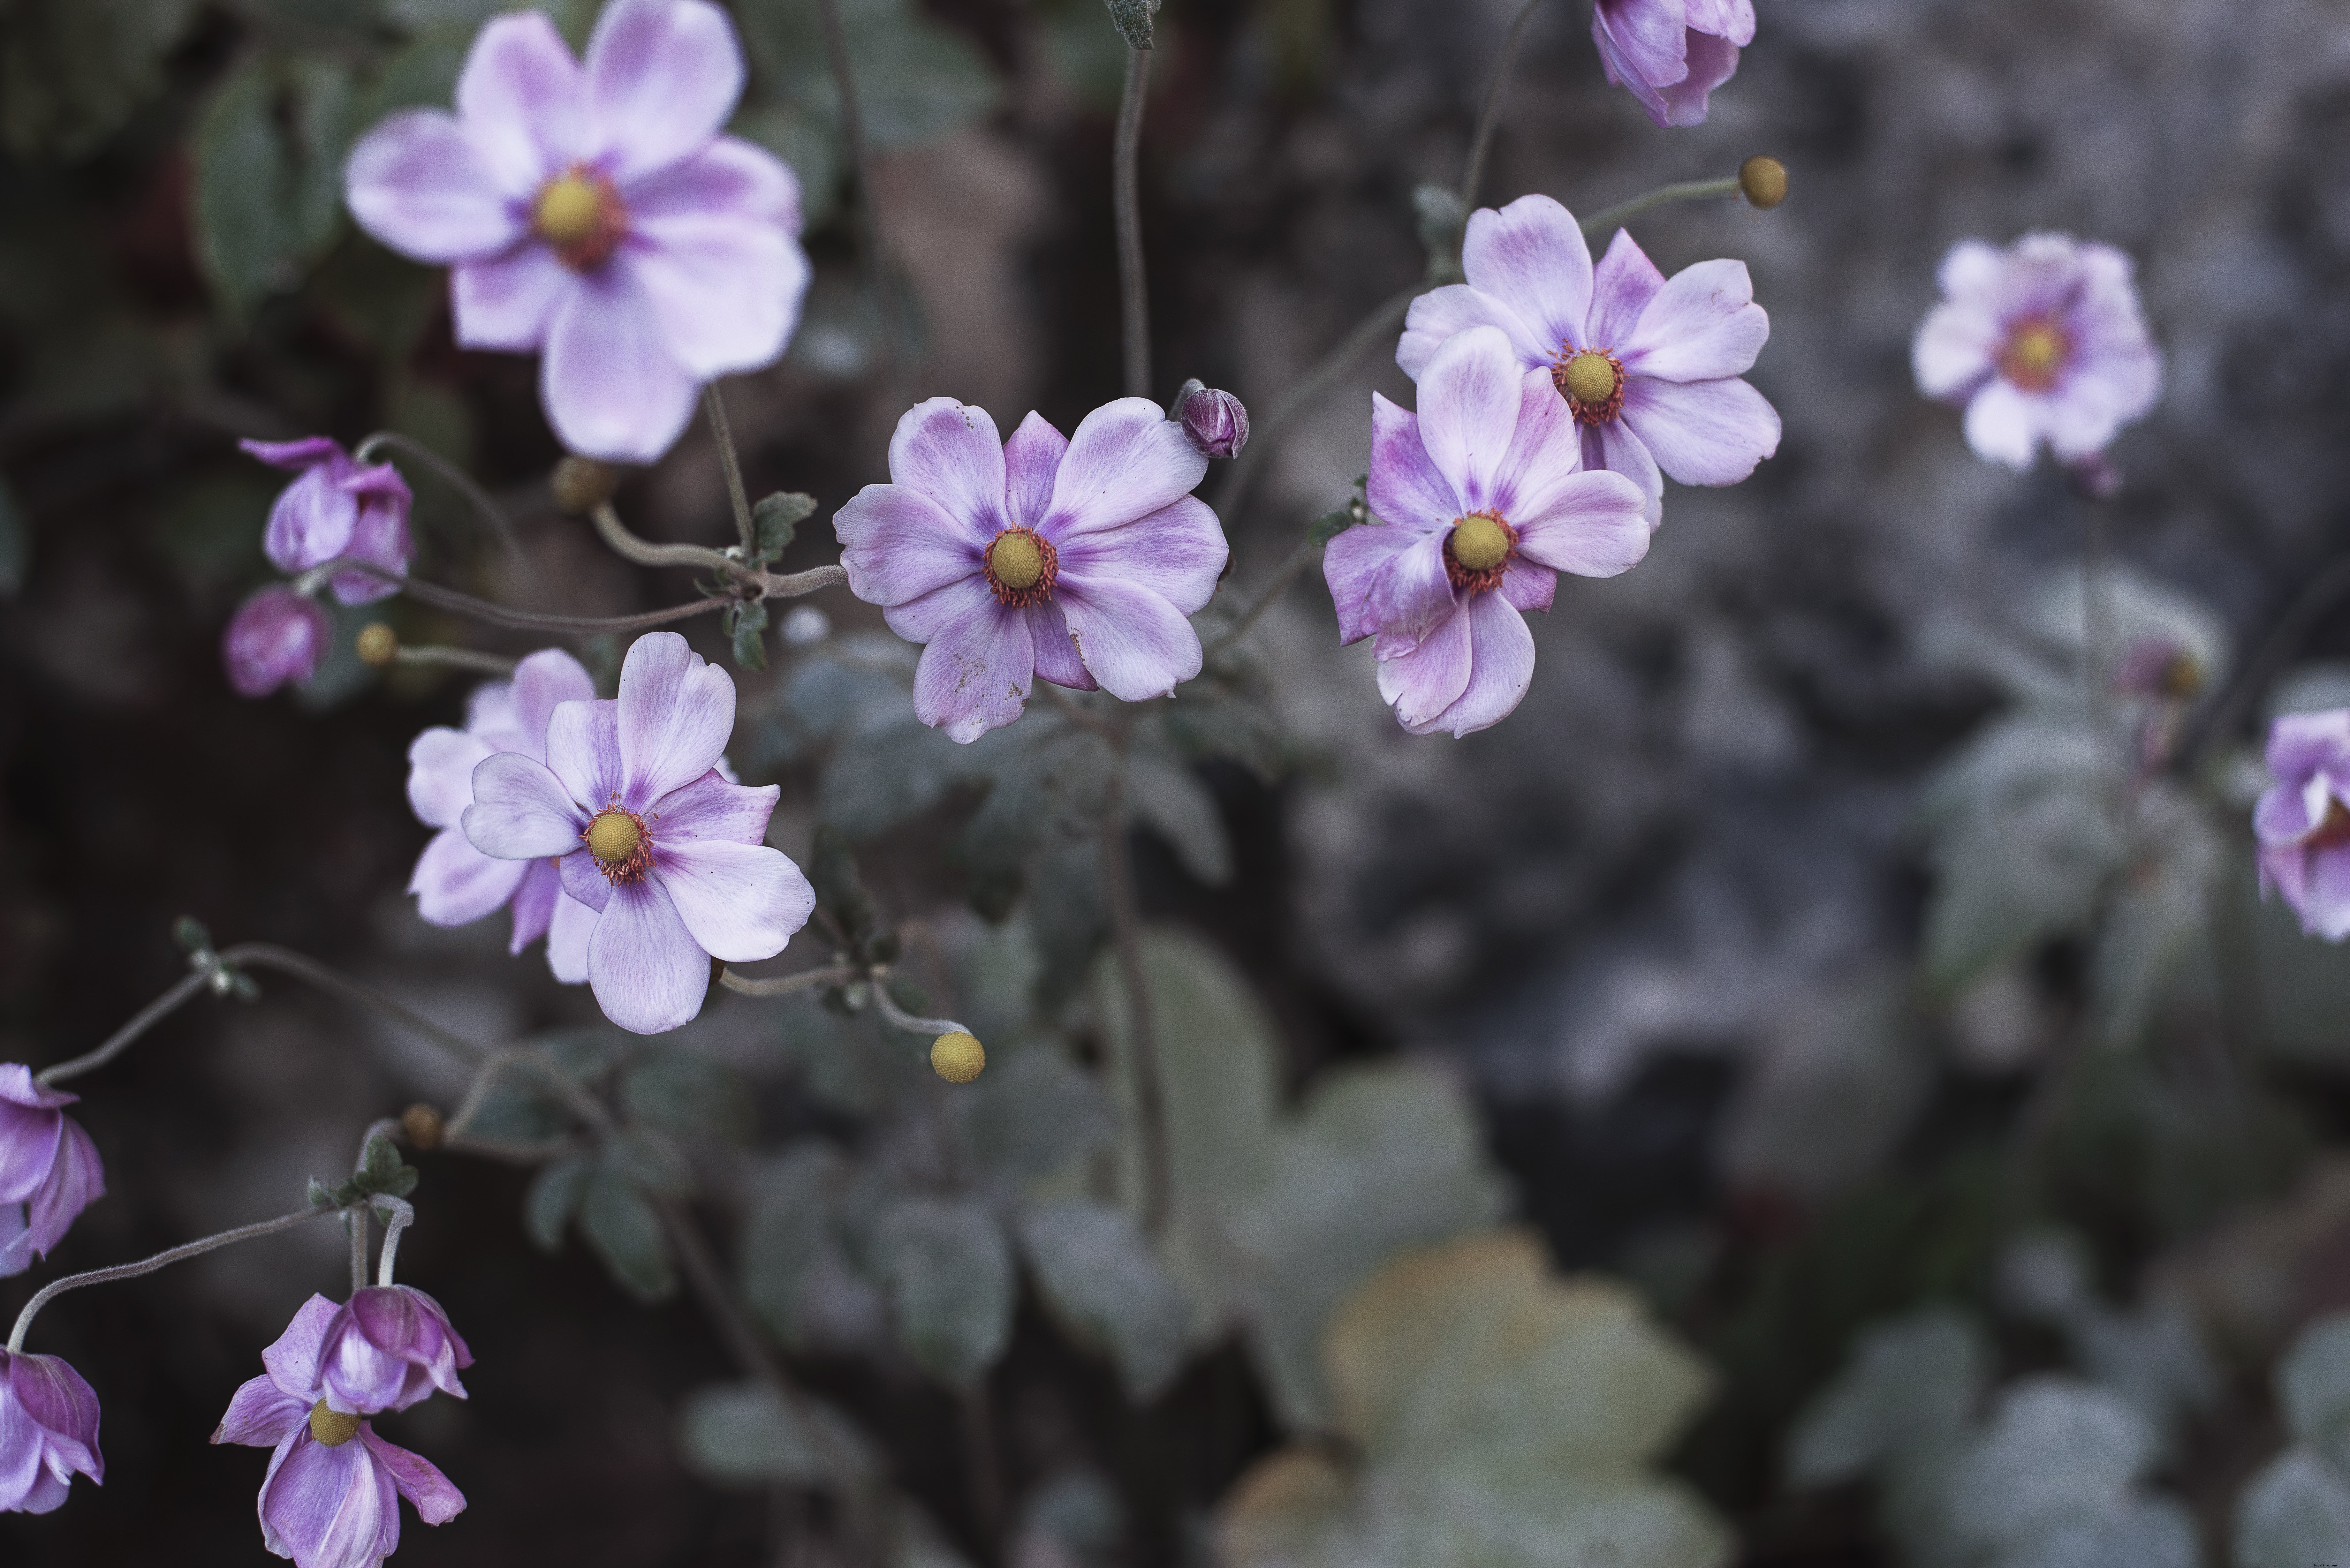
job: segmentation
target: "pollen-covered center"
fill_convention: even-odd
[[[640,880],[650,866],[651,837],[641,817],[614,805],[595,815],[581,836],[598,868],[609,882],[627,885]]]
[[[566,265],[578,271],[593,267],[606,259],[628,229],[627,211],[611,182],[591,171],[577,167],[546,183],[532,204],[533,226]]]
[[[313,1407],[308,1417],[308,1424],[312,1438],[323,1447],[340,1447],[357,1435],[361,1420],[359,1415],[333,1410],[322,1397]]]
[[[998,601],[1007,607],[1023,607],[1049,600],[1057,574],[1057,552],[1051,542],[1034,530],[1014,526],[999,533],[983,552],[982,569]]]
[[[2072,356],[2072,337],[2062,326],[2045,318],[2029,318],[2013,326],[2000,357],[2000,369],[2004,378],[2026,392],[2045,392],[2055,383]]]
[[[1448,577],[1454,587],[1474,594],[1488,591],[1499,586],[1514,552],[1515,531],[1494,512],[1482,511],[1466,514],[1455,522],[1443,547]]]
[[[1574,351],[1564,351],[1552,369],[1553,384],[1579,422],[1597,425],[1617,417],[1623,406],[1625,377],[1621,361],[1605,348],[1590,348]]]

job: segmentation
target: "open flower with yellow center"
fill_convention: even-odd
[[[266,1372],[239,1387],[211,1441],[274,1449],[260,1491],[258,1513],[266,1548],[303,1568],[374,1568],[397,1550],[400,1529],[399,1499],[407,1498],[425,1523],[437,1525],[453,1518],[467,1506],[463,1496],[428,1459],[381,1439],[363,1416],[333,1408],[321,1384],[322,1353],[339,1312],[335,1303],[314,1293],[262,1357]]]
[[[675,632],[639,637],[623,660],[618,700],[560,701],[548,720],[544,763],[515,750],[500,751],[477,763],[461,825],[472,846],[485,856],[510,860],[556,859],[564,892],[597,913],[587,941],[587,980],[608,1018],[632,1033],[651,1033],[676,1028],[697,1015],[711,981],[711,960],[743,964],[772,957],[805,925],[816,904],[811,884],[789,858],[762,842],[780,790],[733,784],[719,767],[734,721],[735,693],[730,676],[700,658]]]
[[[917,716],[964,743],[1019,718],[1035,678],[1078,690],[1103,689],[1127,701],[1161,695],[1201,671],[1203,650],[1187,618],[1209,602],[1228,553],[1215,514],[1189,493],[1205,474],[1208,460],[1183,427],[1146,399],[1124,399],[1092,410],[1068,438],[1033,411],[1007,442],[986,410],[936,397],[903,415],[889,447],[890,483],[868,485],[835,516],[851,591],[883,608],[893,631],[924,647],[913,689]]]
[[[726,12],[704,0],[611,0],[598,19],[584,61],[575,61],[548,16],[533,9],[494,17],[477,35],[456,88],[456,114],[417,109],[391,115],[359,141],[346,169],[347,201],[360,226],[390,247],[421,261],[451,265],[456,339],[470,348],[542,352],[541,396],[555,431],[575,452],[620,462],[651,462],[672,443],[691,416],[700,383],[774,362],[794,331],[810,269],[797,243],[801,201],[789,168],[749,142],[720,135],[743,89],[744,63]]]
[[[1579,225],[1565,207],[1548,196],[1528,195],[1500,209],[1480,209],[1468,220],[1462,254],[1464,283],[1438,288],[1412,302],[1397,353],[1398,364],[1418,381],[1441,346],[1456,334],[1482,326],[1502,330],[1525,376],[1538,379],[1572,416],[1555,434],[1579,448],[1581,467],[1620,472],[1641,488],[1651,528],[1660,524],[1664,475],[1684,484],[1717,486],[1742,482],[1777,448],[1782,428],[1774,409],[1742,378],[1768,337],[1768,317],[1754,302],[1746,266],[1734,259],[1699,263],[1666,279],[1627,233],[1619,231],[1596,269]]]
[[[1514,709],[1531,683],[1535,648],[1521,611],[1550,608],[1559,570],[1589,576],[1616,576],[1643,559],[1651,537],[1640,489],[1619,473],[1584,470],[1573,413],[1544,378],[1527,378],[1505,333],[1484,326],[1455,334],[1422,367],[1417,415],[1374,393],[1374,434],[1366,499],[1376,522],[1347,529],[1332,539],[1324,564],[1345,642],[1376,635],[1380,693],[1415,734],[1446,730],[1458,736],[1491,725]]]
[[[1978,240],[1961,241],[1945,254],[1937,275],[1943,298],[1922,318],[1912,344],[1913,367],[1920,390],[1929,397],[1964,406],[1966,439],[1980,457],[2020,470],[2029,469],[2043,441],[2060,461],[2077,466],[2094,463],[2124,426],[2149,411],[2160,394],[2161,363],[2143,317],[2127,256],[2113,247],[2053,233],[2033,233],[2002,250]]]

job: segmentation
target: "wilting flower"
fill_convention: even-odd
[[[438,1390],[460,1398],[467,1397],[456,1372],[473,1364],[472,1355],[436,1300],[409,1286],[363,1287],[338,1310],[323,1333],[317,1355],[319,1385],[329,1409],[348,1415],[406,1409]]]
[[[1237,458],[1249,436],[1249,416],[1242,400],[1228,391],[1194,385],[1194,389],[1183,399],[1178,413],[1186,434],[1202,454],[1211,459]]]
[[[541,398],[556,433],[575,451],[610,461],[650,462],[670,447],[691,414],[698,383],[770,363],[782,353],[795,323],[810,270],[797,242],[800,192],[791,170],[761,149],[721,134],[744,82],[742,55],[724,11],[702,0],[612,0],[599,17],[583,63],[576,63],[549,18],[529,10],[493,18],[477,35],[456,88],[456,116],[435,109],[403,110],[373,128],[354,150],[346,170],[347,200],[360,226],[390,247],[423,262],[451,264],[456,339],[468,348],[543,352]]]
[[[2002,251],[1979,240],[1961,241],[1946,253],[1937,274],[1942,298],[1919,323],[1911,349],[1918,386],[1927,396],[1965,406],[1965,437],[1980,457],[2020,470],[2029,467],[2043,440],[2059,459],[2096,474],[2096,461],[2122,427],[2149,411],[2160,395],[2161,362],[2140,310],[2130,258],[2114,247],[2051,233],[2032,233]]]
[[[1207,462],[1179,425],[1146,399],[1124,399],[1091,411],[1069,439],[1032,411],[1007,443],[985,410],[935,397],[902,415],[889,448],[890,483],[868,485],[835,515],[851,592],[881,607],[893,631],[924,647],[913,689],[917,717],[964,743],[1019,718],[1035,676],[1075,690],[1106,689],[1126,701],[1163,695],[1201,670],[1203,650],[1186,618],[1208,603],[1228,552],[1213,512],[1188,493],[1204,475]]]
[[[309,598],[282,585],[261,589],[243,602],[223,633],[223,661],[232,687],[244,697],[264,697],[285,684],[305,682],[317,671],[331,636],[331,622],[324,610]]]
[[[48,1513],[67,1500],[72,1474],[78,1472],[102,1485],[104,1466],[99,1445],[100,1410],[95,1393],[75,1370],[59,1357],[0,1351],[0,1511]]]
[[[775,956],[814,910],[814,891],[795,864],[761,842],[780,792],[776,786],[746,787],[727,781],[718,767],[733,722],[735,693],[726,671],[705,663],[676,633],[656,632],[639,639],[625,656],[617,700],[563,701],[552,711],[543,763],[518,751],[499,752],[478,763],[462,826],[473,846],[486,855],[518,860],[558,857],[564,891],[598,912],[587,949],[588,980],[607,1016],[624,1028],[644,1034],[673,1029],[696,1016],[711,981],[711,959],[739,964]]]
[[[241,1386],[211,1441],[275,1449],[259,1494],[258,1511],[266,1548],[305,1568],[374,1568],[397,1549],[400,1533],[399,1496],[408,1497],[425,1523],[438,1525],[463,1511],[465,1499],[430,1461],[377,1438],[363,1417],[336,1410],[322,1395],[319,1380],[322,1343],[338,1308],[323,1296],[312,1295],[279,1339],[262,1355],[267,1373]]]
[[[1468,220],[1463,252],[1464,284],[1443,286],[1412,302],[1397,361],[1416,381],[1441,345],[1455,333],[1483,325],[1502,329],[1524,370],[1542,374],[1574,417],[1560,439],[1579,438],[1584,468],[1621,472],[1642,489],[1651,527],[1661,520],[1662,472],[1687,485],[1726,485],[1742,481],[1777,448],[1782,426],[1774,409],[1742,377],[1768,337],[1768,316],[1753,300],[1744,263],[1721,259],[1690,265],[1667,281],[1626,231],[1620,231],[1595,271],[1580,228],[1567,210],[1546,195],[1528,195],[1500,210],[1480,209]]]
[[[1591,576],[1616,576],[1643,559],[1650,538],[1639,490],[1619,473],[1583,471],[1568,410],[1544,380],[1523,375],[1509,338],[1497,327],[1479,327],[1453,336],[1423,368],[1417,416],[1374,394],[1374,435],[1366,500],[1379,522],[1349,528],[1331,540],[1324,565],[1346,642],[1376,634],[1380,692],[1415,734],[1446,729],[1457,736],[1491,725],[1514,709],[1531,682],[1534,641],[1520,611],[1549,609],[1558,570]]]
[[[543,934],[547,937],[547,961],[557,980],[576,983],[588,979],[587,948],[597,913],[565,892],[554,859],[522,861],[488,857],[472,846],[460,823],[473,798],[473,771],[484,758],[505,751],[545,762],[547,723],[559,702],[594,699],[594,681],[577,661],[560,649],[544,649],[521,659],[511,682],[492,682],[476,689],[469,701],[465,730],[437,726],[420,733],[410,748],[409,799],[419,820],[440,829],[418,860],[407,891],[418,896],[421,918],[438,926],[461,926],[510,905],[513,921],[510,952],[517,953]]]
[[[274,502],[264,536],[264,551],[273,564],[290,576],[343,557],[359,558],[394,573],[405,574],[413,552],[408,523],[413,494],[392,464],[359,465],[329,438],[314,437],[289,442],[241,441],[243,449],[261,461],[299,475]],[[394,586],[359,573],[346,572],[330,579],[336,595],[345,605],[369,602],[398,591]]]
[[[1735,74],[1742,47],[1752,43],[1757,24],[1752,0],[1596,0],[1592,31],[1610,82],[1627,88],[1659,127],[1702,124],[1708,112],[1710,92]]]
[[[0,1064],[0,1276],[13,1275],[29,1268],[36,1251],[45,1257],[57,1243],[84,1208],[106,1191],[99,1153],[87,1133],[60,1109],[78,1096],[40,1085],[25,1064]],[[5,1433],[0,1433],[0,1449],[5,1449]],[[0,1480],[8,1473],[0,1462]]]
[[[2252,816],[2263,890],[2274,889],[2297,914],[2305,932],[2336,942],[2350,935],[2350,708],[2282,715],[2273,722],[2265,757],[2273,782],[2258,798]]]

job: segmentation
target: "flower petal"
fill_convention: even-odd
[[[889,444],[889,463],[892,483],[928,498],[960,524],[961,531],[983,546],[1010,523],[1003,512],[1007,482],[1003,444],[993,420],[984,409],[939,396],[915,405],[900,417]]]
[[[1773,407],[1745,380],[1732,378],[1720,380],[1676,383],[1628,379],[1622,419],[1668,474],[1683,484],[1721,485],[1739,483],[1750,475],[1759,462],[1774,454],[1781,436],[1781,421]]]
[[[472,774],[474,767],[496,749],[473,734],[439,725],[421,732],[411,742],[408,753],[410,772],[405,791],[412,810],[422,824],[437,828],[453,826],[472,798]]]
[[[586,909],[593,915],[599,915],[608,905],[613,886],[592,856],[583,846],[556,861],[557,875],[566,897]]]
[[[1722,38],[1691,28],[1685,37],[1686,74],[1680,81],[1661,87],[1659,91],[1666,110],[1665,123],[1673,126],[1691,126],[1703,123],[1709,111],[1710,92],[1733,77],[1740,62],[1740,47]]]
[[[1109,578],[1074,582],[1065,576],[1056,596],[1083,664],[1101,687],[1123,701],[1134,701],[1171,693],[1178,684],[1197,675],[1202,667],[1202,650],[1196,633],[1178,608],[1149,589]]]
[[[331,459],[301,473],[274,501],[264,533],[264,553],[277,569],[293,575],[344,556],[358,522],[359,502],[337,482],[351,466],[338,450]]]
[[[1514,710],[1530,686],[1535,659],[1534,639],[1520,612],[1497,592],[1477,595],[1461,618],[1468,625],[1471,639],[1470,677],[1458,699],[1415,732],[1446,730],[1457,737],[1491,726]]]
[[[1055,602],[1048,601],[1026,607],[1024,612],[1029,626],[1035,676],[1066,688],[1087,691],[1098,690],[1098,683],[1085,668],[1061,607]]]
[[[724,962],[748,963],[774,957],[806,922],[816,905],[809,880],[783,852],[765,846],[714,837],[660,843],[652,876],[666,889],[688,931],[705,952]]]
[[[548,247],[532,239],[496,255],[457,263],[450,275],[455,340],[463,348],[521,352],[535,351],[544,344],[564,299],[577,284],[577,275],[563,265]]]
[[[562,896],[560,877],[556,860],[549,858],[523,863],[497,862],[501,865],[525,864],[526,869],[511,900],[510,955],[516,955],[547,931],[556,905]]]
[[[1756,19],[1752,0],[1687,0],[1686,25],[1691,31],[1713,36],[1742,47],[1752,44],[1755,34]]]
[[[1396,554],[1388,568],[1373,579],[1363,616],[1367,625],[1379,633],[1378,654],[1383,659],[1408,651],[1456,616],[1457,601],[1446,565],[1444,551],[1450,530],[1424,534],[1408,548]]]
[[[55,1109],[0,1102],[0,1205],[27,1202],[50,1175],[63,1133],[64,1116]]]
[[[1994,372],[2004,333],[2000,320],[1984,304],[1963,299],[1939,303],[1922,318],[1913,338],[1911,352],[1913,372],[1920,392],[1930,398],[1949,400],[1965,397]]]
[[[1448,482],[1465,510],[1476,510],[1492,504],[1493,487],[1515,431],[1526,373],[1498,328],[1480,327],[1455,335],[1433,357],[1420,378],[1419,431],[1430,462]]]
[[[579,69],[553,22],[543,11],[530,10],[493,17],[477,33],[456,86],[454,101],[465,131],[508,195],[527,201],[551,175],[590,154],[584,88]]]
[[[588,953],[592,933],[601,912],[564,892],[556,898],[547,932],[546,960],[551,972],[558,981],[569,984],[585,983],[588,978]]]
[[[1060,545],[1058,561],[1060,582],[1086,584],[1107,577],[1157,595],[1186,615],[1198,612],[1212,597],[1229,555],[1225,537],[1213,512],[1201,500],[1189,495],[1123,526],[1070,536]]]
[[[296,1560],[298,1568],[374,1568],[385,1508],[397,1508],[389,1480],[381,1478],[364,1443],[348,1442],[331,1447],[318,1443],[304,1429],[296,1432],[265,1481],[259,1502],[266,1545]]]
[[[462,828],[452,826],[436,834],[418,859],[406,890],[419,898],[418,914],[430,924],[444,927],[463,926],[488,915],[515,898],[533,863],[527,861],[490,856],[473,846]]]
[[[1665,286],[1665,278],[1627,231],[1619,228],[1595,272],[1586,346],[1610,349],[1628,340],[1643,311]]]
[[[1627,338],[1615,349],[1629,378],[1690,382],[1740,375],[1752,367],[1769,333],[1767,313],[1752,303],[1751,277],[1743,262],[1725,259],[1695,264],[1672,276],[1644,308]]]
[[[558,778],[549,768],[517,753],[498,753],[482,761],[473,775],[473,804],[467,807],[461,821],[466,838],[484,855],[511,861],[564,855],[577,849],[588,817]]]
[[[1180,427],[1147,398],[1124,398],[1093,410],[1079,422],[1055,474],[1051,504],[1044,519],[1035,525],[1057,545],[1084,534],[1118,527],[1162,510],[1187,495],[1205,475],[1208,459],[1194,447]]]
[[[1984,382],[1968,401],[1963,422],[1967,441],[1979,457],[2021,471],[2031,468],[2040,436],[2041,400],[2019,390],[2003,378],[1994,377]]]
[[[1555,601],[1557,576],[1555,570],[1537,565],[1527,559],[1513,560],[1506,568],[1497,594],[1521,611],[1547,613]],[[1642,530],[1644,536],[1647,531],[1643,522]]]
[[[1469,286],[1501,301],[1534,333],[1540,355],[1546,357],[1567,346],[1584,347],[1586,323],[1592,299],[1593,269],[1587,244],[1575,218],[1561,203],[1545,195],[1530,193],[1498,210],[1483,208],[1471,214],[1463,238],[1462,268]]]
[[[1670,124],[1669,110],[1659,88],[1687,76],[1685,8],[1684,0],[1598,0],[1594,8],[1593,35],[1609,80],[1627,88],[1658,126]]]
[[[1499,298],[1464,284],[1444,286],[1412,300],[1396,354],[1398,365],[1416,380],[1438,348],[1455,333],[1483,325],[1502,328],[1527,366],[1545,362],[1556,349]]]
[[[1020,716],[1033,683],[1035,659],[1028,620],[1022,613],[999,604],[983,581],[974,577],[943,587],[912,604],[889,612],[889,624],[902,635],[927,643],[917,668],[913,689],[916,716],[925,724],[943,729],[956,742],[968,743],[985,732],[1012,723]],[[910,614],[919,620],[923,634],[917,639],[900,622]]]
[[[631,811],[645,811],[664,796],[709,773],[724,751],[735,720],[735,690],[729,673],[694,653],[683,637],[672,632],[651,632],[638,639],[624,659],[619,688],[619,737],[622,801]]]
[[[407,1497],[424,1523],[436,1526],[454,1517],[467,1506],[465,1498],[437,1468],[420,1456],[381,1439],[369,1426],[363,1427],[359,1438],[401,1496]]]
[[[47,1257],[87,1205],[104,1194],[103,1163],[95,1145],[86,1131],[70,1117],[61,1117],[60,1135],[49,1177],[28,1201],[28,1227],[34,1248]]]
[[[287,1396],[267,1375],[251,1379],[238,1388],[211,1438],[211,1443],[261,1447],[273,1447],[306,1420],[312,1402]]]
[[[319,1396],[318,1359],[325,1334],[338,1310],[336,1303],[315,1293],[297,1311],[280,1337],[262,1353],[262,1358],[273,1382],[287,1397],[300,1401],[306,1412]]]
[[[588,981],[599,1005],[611,1022],[634,1033],[651,1034],[676,1028],[696,1017],[711,982],[710,956],[694,941],[667,891],[657,878],[616,887],[588,940]]]
[[[732,24],[722,10],[701,0],[612,0],[599,16],[584,62],[589,98],[607,173],[623,186],[699,153],[732,116],[743,83],[743,63]]]
[[[1379,575],[1388,569],[1398,555],[1428,537],[1425,534],[1393,525],[1372,524],[1347,528],[1329,541],[1324,558],[1324,573],[1337,617],[1342,644],[1351,643],[1380,628],[1369,617],[1369,597]]]
[[[554,430],[568,448],[584,455],[621,462],[651,462],[669,450],[691,417],[697,392],[695,382],[668,347],[661,316],[631,267],[610,265],[577,275],[557,303],[548,327],[540,378],[542,401]]]
[[[345,199],[359,225],[382,244],[414,259],[429,263],[449,263],[494,255],[524,237],[527,225],[524,205],[454,119],[441,110],[419,109],[392,114],[367,133],[353,149],[344,169]]]
[[[622,793],[622,766],[619,735],[619,718],[618,700],[601,699],[558,702],[548,719],[546,729],[546,765],[581,809],[580,825],[584,826],[585,815],[618,800]]]
[[[596,700],[594,679],[569,653],[558,649],[545,649],[524,658],[517,665],[512,685],[517,743],[510,748],[540,761],[546,761],[546,734],[555,709],[565,701]]]
[[[980,576],[983,554],[993,535],[910,485],[869,483],[836,513],[834,522],[852,593],[868,602],[888,607],[904,604],[953,583]]]
[[[1375,390],[1373,397],[1373,437],[1367,483],[1366,503],[1373,515],[1385,524],[1399,525],[1417,535],[1431,528],[1447,526],[1467,510],[1450,480],[1436,469],[1422,441],[1418,414],[1403,410]]]
[[[1393,707],[1399,722],[1415,733],[1426,733],[1442,712],[1457,701],[1469,683],[1471,666],[1471,636],[1468,614],[1456,612],[1409,651],[1381,659],[1377,670],[1379,695]]]
[[[799,181],[790,167],[764,149],[734,137],[721,137],[686,161],[630,185],[623,193],[632,224],[645,228],[673,217],[724,217],[751,222],[796,235],[803,226]]]
[[[1620,419],[1585,428],[1582,432],[1584,466],[1586,472],[1614,472],[1630,480],[1646,496],[1648,524],[1652,532],[1660,525],[1663,479],[1655,459],[1641,441]]]
[[[745,786],[731,783],[713,770],[656,802],[657,819],[651,824],[657,846],[665,848],[676,843],[715,840],[753,846],[762,842],[780,795],[779,786]]]
[[[763,368],[780,357],[796,325],[810,276],[809,264],[797,243],[781,225],[725,214],[680,215],[642,219],[608,266],[630,268],[660,322],[665,346],[677,363],[694,379],[706,381],[723,374]]]
[[[1510,518],[1518,532],[1517,546],[1525,558],[1541,566],[1586,576],[1607,577],[1620,574],[1645,558],[1652,535],[1647,517],[1647,498],[1631,481],[1620,474],[1603,471],[1573,473],[1539,498],[1541,504]]]
[[[1003,448],[1006,476],[1006,504],[1011,523],[1032,528],[1048,514],[1056,474],[1069,448],[1069,440],[1040,414],[1032,410]]]

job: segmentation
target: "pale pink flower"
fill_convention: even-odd
[[[1627,87],[1659,127],[1702,124],[1708,113],[1710,92],[1735,74],[1742,47],[1752,43],[1757,26],[1752,0],[1595,0],[1593,33],[1610,82]]]

